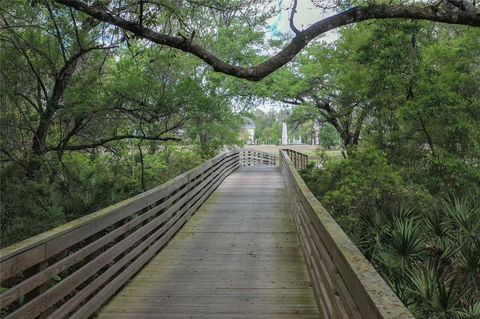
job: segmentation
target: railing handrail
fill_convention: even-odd
[[[240,150],[233,150],[217,156],[194,168],[155,188],[41,234],[0,250],[0,284],[7,289],[0,294],[0,302],[2,310],[9,306],[5,319],[44,316],[47,311],[52,318],[81,318],[88,317],[112,295],[152,257],[160,249],[165,245],[222,181],[227,176],[240,166]],[[52,279],[58,274],[62,274],[60,281],[53,285]]]
[[[84,216],[42,233],[26,239],[22,241],[0,249],[0,263],[25,251],[33,248],[83,226],[97,221],[109,215],[115,214],[118,210],[126,208],[131,205],[169,188],[172,185],[205,166],[237,150],[234,150],[218,155],[199,165],[191,169],[156,187],[114,204]]]
[[[240,157],[240,166],[256,166],[260,165],[273,166],[277,166],[277,156],[274,154],[266,152],[253,149],[246,148],[242,148],[239,155]]]
[[[295,168],[286,151],[280,150],[280,165],[291,199],[293,213],[298,234],[301,240],[318,305],[326,318],[352,318],[413,319],[413,316],[380,275],[311,192]],[[333,287],[328,287],[328,282],[333,282]],[[327,264],[333,259],[333,265]],[[336,269],[331,269],[332,265]]]
[[[302,170],[306,168],[308,164],[309,159],[307,154],[287,148],[283,148],[282,151],[286,152],[292,162],[294,166],[297,170]]]

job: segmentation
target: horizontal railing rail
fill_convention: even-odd
[[[240,166],[240,150],[235,150],[222,154],[158,187],[19,243],[0,250],[0,285],[3,291],[0,295],[1,315],[6,318],[88,318],[93,314],[107,301],[165,245],[225,178]]]
[[[251,149],[241,149],[239,154],[240,158],[240,166],[244,167],[245,166],[257,166],[262,165],[269,166],[273,166],[277,165],[277,156],[273,154],[268,153]]]
[[[286,151],[280,151],[280,167],[286,183],[289,194],[295,222],[319,308],[325,318],[334,319],[338,318],[387,319],[414,319],[412,315],[379,274],[310,191],[297,171],[293,162]]]
[[[290,149],[281,149],[286,152],[292,162],[294,166],[297,170],[302,170],[306,168],[309,160],[307,155],[303,153]]]

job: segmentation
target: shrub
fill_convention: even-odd
[[[324,169],[318,169],[311,166],[301,173],[313,193],[317,196],[333,215],[338,216],[350,215],[359,217],[371,213],[376,210],[387,210],[391,207],[392,203],[405,202],[423,209],[431,203],[431,196],[419,185],[406,183],[400,174],[388,163],[385,155],[380,151],[370,148],[362,148],[346,159],[337,161],[326,161]]]
[[[435,199],[422,187],[407,180],[389,164],[381,152],[366,148],[358,150],[351,158],[342,161],[325,163],[323,171],[310,166],[302,172],[307,184],[317,197],[323,202],[346,232],[417,318],[441,319],[479,318],[480,281],[480,192],[475,188],[464,189]],[[443,180],[450,178],[445,176]]]

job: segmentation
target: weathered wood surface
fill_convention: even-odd
[[[268,153],[251,149],[239,149],[239,159],[241,167],[248,166],[277,166],[277,156],[273,154]]]
[[[232,151],[214,158],[158,187],[57,228],[6,248],[0,250],[0,285],[8,289],[0,294],[2,317],[9,318],[34,318],[47,316],[51,318],[86,318],[92,314],[165,245],[227,176],[239,167],[239,151]]]
[[[318,304],[322,314],[322,318],[337,319],[351,318],[372,319],[413,319],[412,315],[372,266],[310,191],[298,173],[293,163],[285,151],[280,151],[280,167],[285,178],[294,215],[296,227],[299,235]]]
[[[288,156],[290,160],[294,166],[297,170],[302,170],[306,168],[308,164],[309,160],[308,159],[308,155],[305,154],[291,149],[285,148],[287,149],[283,149],[280,151],[284,151]]]
[[[156,188],[0,251],[0,285],[9,289],[0,294],[2,318],[88,318],[120,290],[120,294],[100,312],[100,318],[231,318],[235,319],[258,318],[385,318],[414,318],[308,189],[296,170],[306,164],[306,158],[301,156],[293,163],[285,151],[280,152],[280,168],[276,167],[277,157],[253,150],[237,150],[220,155]],[[127,287],[123,286],[137,274]],[[190,218],[200,207],[200,212]]]
[[[99,314],[97,318],[166,318],[170,319],[191,318],[203,319],[228,318],[236,319],[259,318],[263,319],[320,318],[298,240],[283,178],[278,167],[241,167],[224,181],[172,240]]]

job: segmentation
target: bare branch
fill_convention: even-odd
[[[295,97],[293,100],[289,99],[282,99],[281,102],[292,105],[301,105],[305,103],[305,99],[304,99],[301,97]]]
[[[294,22],[294,16],[296,12],[298,2],[297,0],[293,0],[293,3],[290,16],[289,18],[289,22],[291,30],[297,35],[301,32],[295,27]]]
[[[54,28],[56,32],[56,36],[55,36],[59,44],[64,62],[66,62],[67,58],[66,57],[66,49],[64,45],[62,36],[54,15],[53,11],[51,7],[48,3],[49,2],[45,2],[45,7],[46,7],[49,14],[51,20],[54,26]]]
[[[15,95],[17,95],[25,99],[28,103],[29,104],[39,113],[41,112],[41,106],[39,106],[30,98],[26,95],[20,92],[15,92]]]
[[[15,47],[17,49],[22,53],[26,60],[32,72],[35,76],[40,86],[46,100],[48,97],[48,95],[46,87],[42,80],[41,76],[37,70],[34,66],[33,62],[31,61],[30,57],[26,51],[22,46],[18,45],[17,41],[14,34],[14,38],[12,39],[12,43]],[[1,16],[4,23],[8,28],[8,30],[12,33],[14,33],[5,17],[4,18],[3,13]]]
[[[80,49],[83,47],[81,42],[80,39],[79,31],[77,25],[77,24],[74,13],[73,12],[72,8],[69,8],[70,17],[72,20],[72,21],[74,28],[77,44]]]
[[[117,47],[115,46],[105,46],[101,45],[87,48],[81,48],[76,52],[66,61],[64,65],[57,74],[54,86],[50,97],[49,102],[50,107],[58,108],[58,103],[63,95],[65,90],[69,83],[70,78],[76,70],[76,65],[79,59],[86,54],[92,51],[97,50],[107,50]]]

